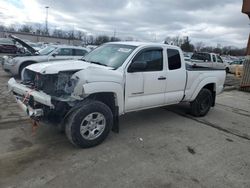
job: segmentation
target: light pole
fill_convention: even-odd
[[[49,6],[44,7],[46,8],[46,12],[45,25],[45,30],[47,36],[48,34],[48,12]]]

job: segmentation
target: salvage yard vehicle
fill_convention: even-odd
[[[73,144],[83,148],[90,147],[100,144],[108,135],[111,129],[115,132],[119,132],[119,116],[129,112],[175,104],[185,101],[191,103],[191,113],[195,116],[204,116],[215,104],[216,95],[222,92],[225,79],[225,71],[217,69],[200,67],[193,67],[185,64],[184,58],[181,48],[164,44],[150,43],[128,42],[114,42],[105,44],[95,49],[80,60],[64,61],[54,64],[50,62],[28,66],[23,72],[21,83],[17,83],[13,77],[8,82],[9,90],[13,92],[17,102],[26,113],[34,120],[45,121],[58,125],[61,129],[65,131],[68,138]]]
[[[32,64],[43,62],[64,60],[77,59],[81,58],[90,51],[89,49],[81,47],[62,45],[51,45],[44,48],[39,51],[37,51],[33,48],[27,44],[25,46],[29,46],[29,50],[32,52],[31,55],[22,56],[18,56],[14,57],[10,56],[8,59],[3,62],[3,70],[13,76],[21,76],[22,70],[26,67]]]
[[[191,61],[190,61],[192,65],[197,66],[209,67],[223,69],[228,73],[229,71],[229,65],[228,63],[223,61],[221,57],[217,54],[213,53],[201,52],[195,52],[191,57]]]
[[[236,60],[230,63],[229,66],[229,72],[235,74],[236,72],[236,68],[239,67],[243,67],[244,61],[243,59],[238,59],[240,60]]]
[[[0,53],[15,54],[18,52],[18,47],[16,46],[14,41],[10,39],[4,38],[0,38]]]

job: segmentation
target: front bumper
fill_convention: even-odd
[[[29,88],[22,84],[15,82],[17,81],[13,78],[11,78],[8,82],[8,87],[9,91],[12,91],[14,95],[24,96],[22,97],[24,97],[28,95],[28,97],[32,97],[34,101],[49,107],[52,109],[54,108],[54,106],[51,101],[51,96],[50,96],[45,93],[41,91],[39,91],[33,90]]]
[[[34,109],[26,103],[24,103],[22,99],[16,95],[14,95],[17,103],[22,110],[27,113],[27,115],[33,119],[37,119],[43,116],[44,114],[43,109],[39,108],[38,109]]]
[[[34,104],[35,103],[37,103],[41,105],[44,105],[50,109],[54,109],[54,106],[51,101],[51,97],[48,95],[40,91],[33,90],[29,88],[22,84],[16,82],[14,78],[11,78],[8,82],[8,87],[9,91],[13,92],[14,98],[15,96],[16,101],[21,109],[25,112],[26,112],[28,116],[34,119],[42,117],[44,114],[44,108],[36,108]]]

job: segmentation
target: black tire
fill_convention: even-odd
[[[225,70],[227,74],[228,72],[229,74],[229,68],[227,66]]]
[[[87,148],[92,147],[98,145],[103,142],[108,135],[112,127],[113,123],[113,115],[109,107],[100,101],[90,100],[89,99],[85,101],[81,107],[70,114],[70,115],[66,121],[65,130],[67,136],[71,143],[79,147],[83,148]],[[94,139],[90,140],[83,137],[80,130],[81,126],[81,123],[84,122],[85,118],[91,114],[93,113],[97,113],[102,114],[104,118],[106,123],[102,132],[101,131],[99,136]]]
[[[209,111],[212,105],[212,95],[211,91],[205,88],[203,88],[199,93],[196,98],[195,100],[190,103],[191,105],[191,114],[197,117],[205,116]]]

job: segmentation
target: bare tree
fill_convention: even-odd
[[[205,47],[205,43],[204,43],[200,41],[200,42],[195,43],[195,50],[199,52],[201,51],[201,49]]]
[[[31,33],[33,30],[32,26],[26,25],[22,25],[22,26],[18,31],[20,32]]]

